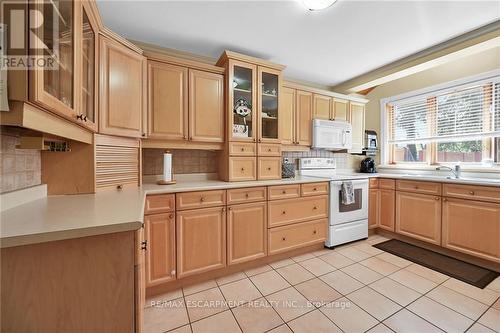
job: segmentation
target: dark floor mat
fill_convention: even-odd
[[[479,266],[475,265],[429,250],[404,242],[394,239],[373,245],[374,247],[411,261],[426,267],[480,288],[484,288],[499,275],[499,273]]]

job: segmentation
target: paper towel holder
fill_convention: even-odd
[[[174,180],[172,174],[171,177],[168,177],[172,179],[168,181],[163,179],[157,181],[157,184],[160,185],[171,185],[176,184],[176,180]],[[166,150],[165,153],[170,154],[170,151]]]

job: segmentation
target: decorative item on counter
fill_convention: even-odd
[[[295,163],[291,162],[290,161],[288,158],[284,158],[283,160],[282,167],[282,178],[294,178],[295,176]]]
[[[163,179],[158,181],[157,184],[162,185],[169,185],[174,184],[177,182],[173,179],[172,172],[172,155],[169,151],[165,151],[163,155]]]

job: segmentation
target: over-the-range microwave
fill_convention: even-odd
[[[352,128],[351,124],[345,121],[333,121],[317,119],[313,119],[313,139],[312,148],[320,149],[337,150],[352,149]]]

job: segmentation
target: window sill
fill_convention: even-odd
[[[402,164],[398,164],[396,165],[392,164],[388,165],[386,164],[384,165],[380,165],[376,168],[381,169],[404,170],[414,170],[431,171],[435,171],[438,165],[435,166],[418,164],[414,165]],[[461,170],[466,172],[489,173],[500,173],[500,165],[496,164],[495,166],[489,167],[483,166],[461,165]]]

